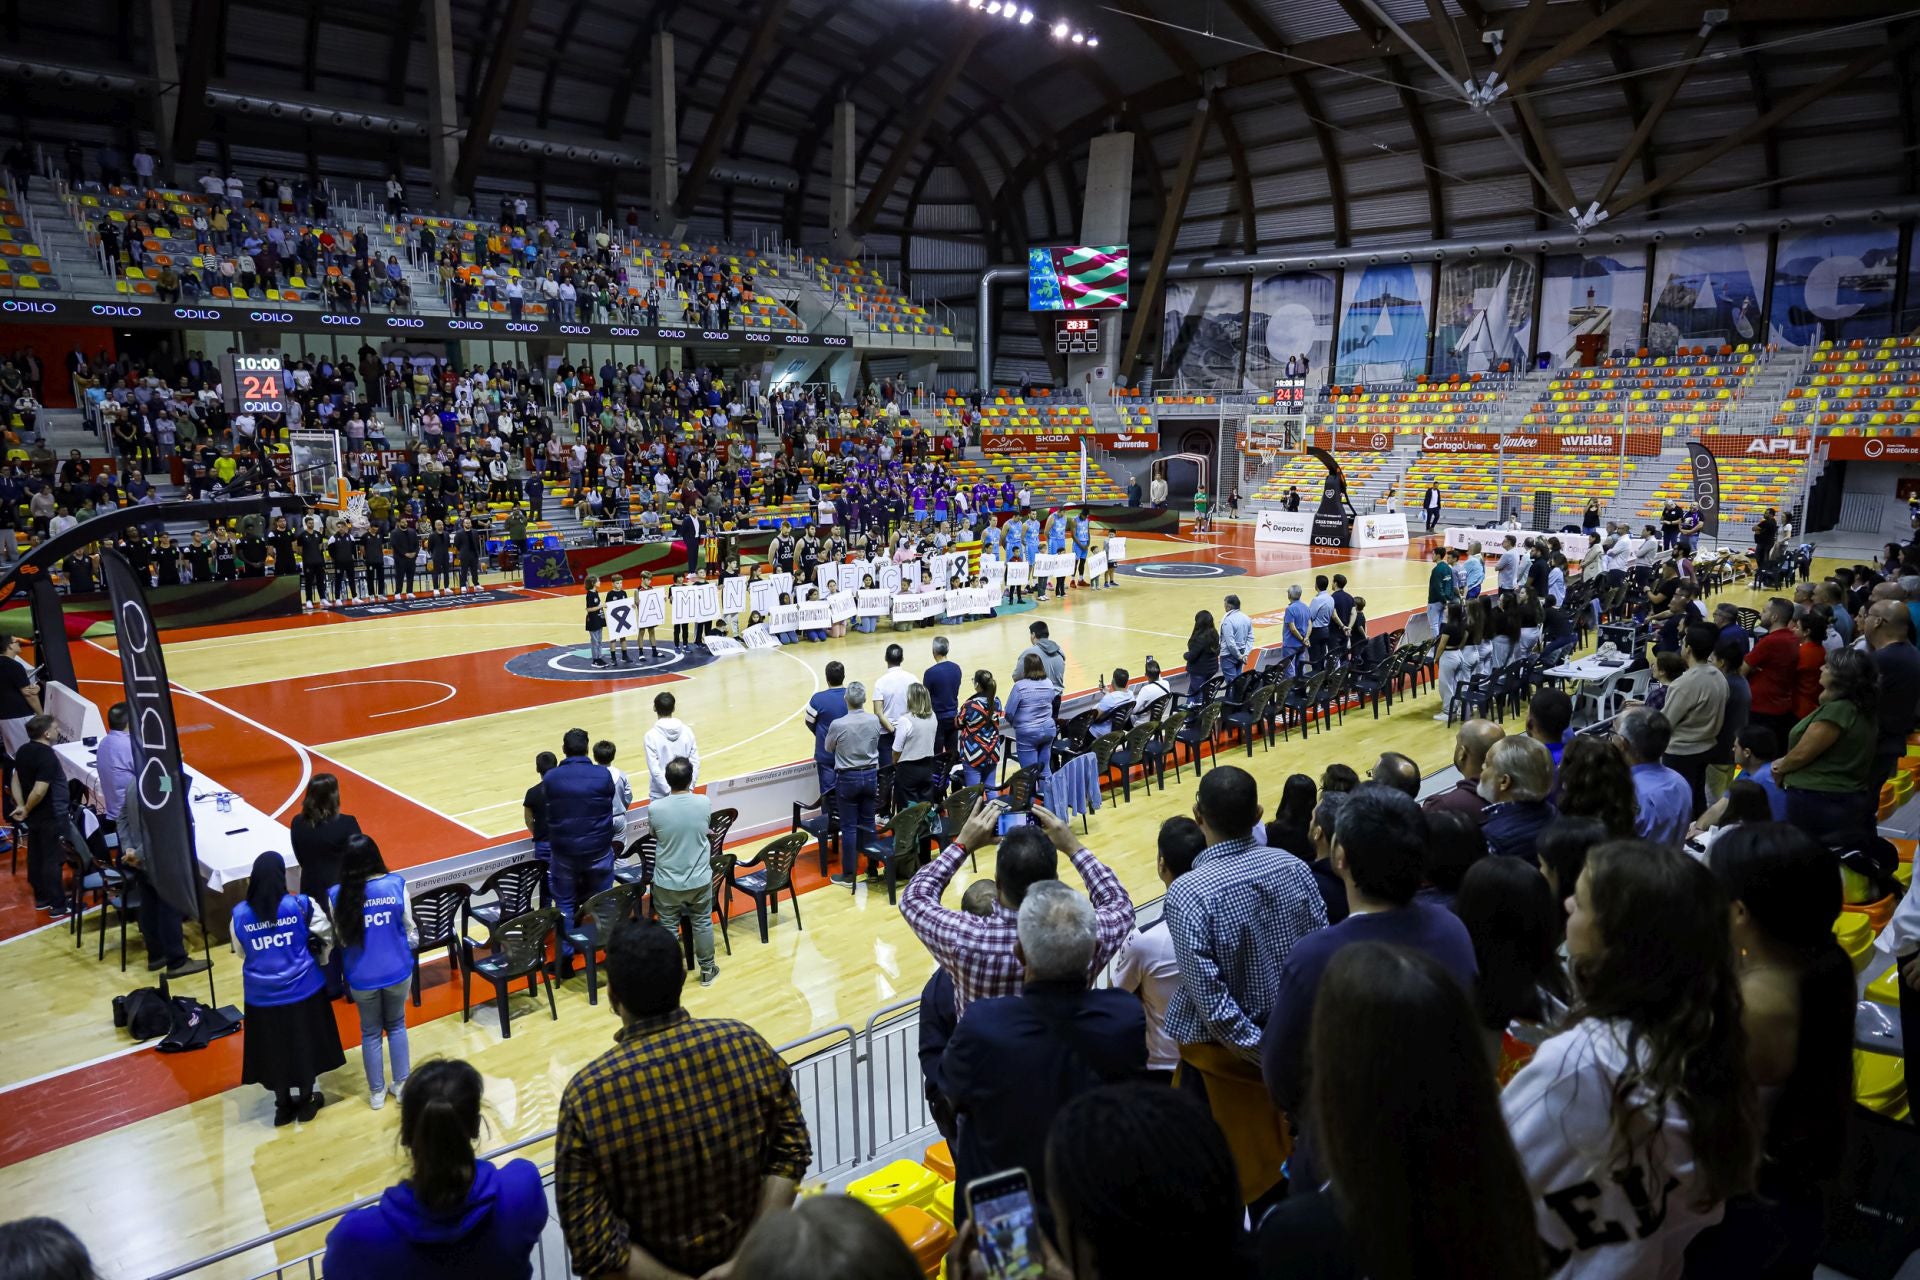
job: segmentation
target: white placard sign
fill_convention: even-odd
[[[1400,513],[1360,515],[1356,520],[1353,529],[1352,545],[1356,547],[1404,546],[1410,543],[1405,515]]]
[[[795,604],[805,604],[810,601],[822,598],[824,594],[819,586],[812,583],[800,584],[795,597]]]
[[[1121,537],[1111,537],[1107,543],[1106,550],[1109,561],[1116,564],[1123,562],[1127,559],[1127,544],[1125,539]]]
[[[797,631],[799,627],[799,606],[791,605],[776,605],[769,611],[767,625],[776,635],[783,635]]]
[[[783,591],[772,578],[765,578],[752,582],[749,593],[750,607],[755,613],[767,614],[778,605]]]
[[[1073,556],[1067,553],[1043,553],[1034,560],[1034,569],[1041,579],[1065,577],[1072,573],[1073,565]]]
[[[737,575],[728,577],[721,582],[722,594],[722,610],[728,617],[736,616],[747,607],[748,579]]]
[[[607,623],[607,639],[615,641],[635,636],[639,629],[637,610],[631,597],[607,602],[604,611]]]
[[[1006,562],[996,559],[983,558],[980,563],[980,574],[985,583],[997,590],[1004,586],[1006,571]]]
[[[938,593],[899,594],[893,597],[891,615],[894,621],[912,622],[938,616],[944,604],[942,596]]]
[[[705,582],[696,584],[676,586],[671,591],[672,615],[675,625],[693,624],[718,620],[721,614],[719,589],[715,583]]]
[[[798,605],[799,625],[800,630],[826,630],[832,623],[831,609],[824,600],[815,600]]]
[[[666,590],[662,588],[653,588],[633,592],[637,628],[648,629],[665,623],[667,614]]]
[[[747,651],[740,641],[725,636],[709,636],[705,643],[708,650],[715,658],[719,658],[741,654]]]
[[[955,581],[964,579],[968,556],[963,551],[937,556],[934,561],[934,583],[940,586],[951,586]]]
[[[817,565],[815,582],[822,593],[831,593],[839,586],[841,574],[846,567],[836,562]]]
[[[837,623],[845,621],[855,616],[856,602],[855,594],[851,591],[838,591],[829,595],[826,601],[829,611],[830,622]]]
[[[1011,560],[1006,563],[1005,584],[1009,587],[1027,587],[1031,581],[1031,566],[1028,562]]]
[[[854,616],[878,618],[887,616],[890,607],[891,593],[883,589],[863,589],[856,594],[856,604]]]
[[[765,622],[748,627],[742,634],[741,639],[747,649],[775,649],[782,647]]]
[[[899,592],[902,586],[903,578],[900,566],[888,563],[881,566],[876,577],[877,588],[890,596]]]
[[[994,607],[993,601],[994,593],[989,590],[970,588],[948,592],[947,614],[955,617],[984,615]]]
[[[1090,581],[1100,578],[1108,571],[1108,555],[1104,552],[1096,551],[1090,553],[1087,558],[1086,576]]]
[[[1255,533],[1256,542],[1270,542],[1300,545],[1308,545],[1311,539],[1313,512],[1289,512],[1282,510],[1262,510],[1258,515]]]

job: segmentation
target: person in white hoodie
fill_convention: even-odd
[[[655,696],[654,707],[658,722],[645,734],[644,747],[649,776],[649,799],[659,799],[671,793],[665,774],[667,762],[676,758],[686,758],[694,772],[693,785],[698,785],[699,771],[699,755],[694,733],[690,726],[673,717],[676,701],[672,693],[664,691]]]
[[[1748,1065],[1727,895],[1706,866],[1669,846],[1633,839],[1602,844],[1593,850],[1571,896],[1566,942],[1579,996],[1566,1030],[1545,1041],[1505,1089],[1500,1102],[1531,1189],[1550,1280],[1680,1280],[1689,1242],[1722,1217],[1727,1198],[1754,1190],[1761,1151],[1761,1110]]]

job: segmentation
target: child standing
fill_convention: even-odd
[[[624,635],[610,640],[612,665],[624,665],[630,662],[628,651],[628,637]],[[610,589],[606,592],[604,598],[607,606],[611,607],[614,603],[629,600],[628,594],[623,588],[621,577],[617,574],[612,576]]]
[[[607,664],[603,656],[603,635],[605,628],[605,617],[598,576],[591,575],[587,578],[585,601],[585,625],[590,641],[592,666],[603,669]]]
[[[640,641],[645,640],[649,657],[655,659],[659,657],[657,646],[657,627],[650,625],[640,629],[636,634],[635,647],[637,657]],[[653,590],[651,572],[642,570],[639,590],[645,592]]]

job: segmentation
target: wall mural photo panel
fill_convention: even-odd
[[[1271,275],[1253,280],[1247,327],[1245,379],[1249,387],[1270,389],[1272,382],[1286,376],[1289,358],[1305,357],[1309,371],[1326,370],[1333,340],[1337,289],[1334,273],[1310,271]]]
[[[1766,341],[1762,326],[1762,282],[1767,278],[1768,246],[1763,236],[1730,241],[1658,245],[1654,260],[1653,299],[1646,346],[1662,353],[1683,345],[1729,346]]]
[[[1505,258],[1448,262],[1441,270],[1431,371],[1437,376],[1498,371],[1504,366],[1515,371],[1525,368],[1532,329],[1535,267],[1533,258]]]
[[[1359,272],[1348,269],[1338,336],[1334,381],[1341,384],[1397,381],[1425,373],[1433,279],[1433,264],[1402,263],[1370,266]]]
[[[1244,277],[1168,285],[1165,305],[1163,359],[1157,378],[1179,377],[1186,385],[1199,388],[1238,389],[1241,384],[1241,357],[1247,329],[1247,281]]]
[[[1890,333],[1898,262],[1898,226],[1884,225],[1782,237],[1776,250],[1769,320],[1773,342],[1788,348],[1816,347],[1823,341],[1843,342],[1855,338],[1880,337]]]
[[[1640,347],[1646,283],[1646,254],[1644,248],[1629,246],[1610,251],[1550,256],[1546,259],[1542,283],[1537,349],[1551,354],[1557,368],[1579,363],[1579,339],[1588,334],[1602,335],[1601,355],[1617,350],[1635,351]]]

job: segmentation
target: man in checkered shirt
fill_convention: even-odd
[[[957,1016],[974,1000],[1021,994],[1024,978],[1023,967],[1014,953],[1019,907],[1032,883],[1059,879],[1059,857],[1066,856],[1083,880],[1096,915],[1096,947],[1090,974],[1102,969],[1133,929],[1134,907],[1116,875],[1082,847],[1069,824],[1036,803],[1029,823],[999,837],[999,819],[1007,812],[1006,805],[982,798],[952,843],[908,883],[899,905],[910,927],[953,981]],[[941,895],[968,856],[998,843],[994,874],[998,898],[990,915],[982,917],[940,906]],[[1254,1031],[1254,1053],[1257,1061],[1259,1034]]]
[[[1297,940],[1327,924],[1325,907],[1306,862],[1286,852],[1257,846],[1251,837],[1262,815],[1254,778],[1241,768],[1225,766],[1209,771],[1197,788],[1194,815],[1209,843],[1189,870],[1169,886],[1162,913],[1175,950],[1181,981],[1165,1013],[1164,1030],[1177,1044],[1220,1044],[1250,1062],[1258,1063],[1262,1029],[1273,1007],[1289,951]]]

